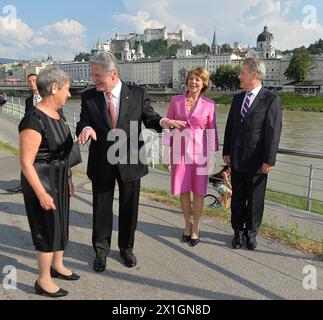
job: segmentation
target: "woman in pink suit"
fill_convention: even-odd
[[[186,121],[186,127],[180,130],[176,129],[170,132],[165,132],[164,137],[165,152],[164,161],[167,161],[169,146],[171,149],[171,186],[173,195],[180,195],[181,205],[185,221],[185,228],[182,238],[183,242],[189,242],[194,248],[199,242],[200,237],[199,230],[199,224],[202,213],[208,178],[208,169],[213,161],[214,167],[214,154],[218,149],[218,141],[214,101],[207,98],[202,95],[207,89],[209,85],[209,72],[203,68],[198,67],[189,72],[186,79],[186,85],[188,90],[185,94],[178,96],[174,96],[171,100],[167,115],[168,119]],[[190,218],[191,210],[191,191],[193,194],[193,224]]]

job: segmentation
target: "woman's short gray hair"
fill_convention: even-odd
[[[266,67],[264,61],[256,58],[247,58],[243,63],[243,65],[245,65],[249,66],[249,72],[252,73],[256,73],[257,77],[257,79],[262,80],[264,80],[266,76]]]
[[[39,93],[42,98],[49,96],[52,94],[52,87],[55,82],[57,84],[59,89],[61,89],[70,79],[68,75],[63,71],[57,67],[54,67],[50,66],[40,71],[39,75],[37,76],[37,80],[36,82]]]
[[[103,66],[106,72],[108,72],[114,70],[118,70],[118,65],[116,57],[110,52],[104,51],[103,51],[95,54],[95,55],[91,57],[90,62],[91,65],[95,64],[99,64]]]

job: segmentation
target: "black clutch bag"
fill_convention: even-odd
[[[82,161],[81,153],[80,148],[78,141],[74,141],[73,144],[69,157],[69,167],[71,168],[81,163]]]

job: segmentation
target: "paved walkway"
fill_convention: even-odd
[[[56,281],[59,285],[71,292],[66,299],[149,300],[153,299],[168,300],[214,299],[218,300],[245,299],[323,299],[323,262],[317,258],[309,256],[271,241],[259,237],[259,245],[256,251],[252,252],[244,249],[236,251],[231,249],[232,232],[229,225],[207,218],[202,218],[201,235],[201,242],[195,249],[179,242],[179,238],[182,232],[183,221],[179,210],[141,197],[138,228],[136,233],[135,252],[138,259],[138,266],[129,270],[122,264],[117,247],[117,216],[114,220],[114,230],[112,242],[112,250],[107,261],[107,271],[101,274],[92,273],[92,263],[94,255],[91,245],[92,210],[91,205],[91,185],[86,178],[75,177],[76,195],[71,201],[70,241],[66,254],[66,265],[81,275],[81,280],[75,283]],[[16,185],[19,180],[19,163],[17,158],[0,150],[0,299],[27,299],[31,300],[42,299],[34,294],[33,284],[37,276],[37,268],[23,201],[22,194],[8,195],[4,189]],[[7,116],[0,115],[0,141],[6,141],[16,145],[17,141],[16,121],[9,121]],[[6,281],[3,270],[8,264],[17,267],[17,290],[5,290],[1,284]],[[314,266],[317,271],[317,290],[307,290],[303,289],[304,268],[309,265]],[[162,173],[155,172],[143,179],[143,186],[151,187],[159,185],[159,179],[166,179]],[[119,202],[115,201],[115,213]]]

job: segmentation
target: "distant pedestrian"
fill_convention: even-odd
[[[2,111],[3,106],[6,104],[7,100],[7,98],[5,94],[1,94],[0,97],[0,111]]]
[[[210,181],[212,181],[215,188],[215,191],[217,194],[221,203],[226,210],[230,207],[230,200],[232,197],[232,188],[230,180],[231,172],[231,167],[227,165],[226,164],[221,171],[215,174],[210,177]]]

